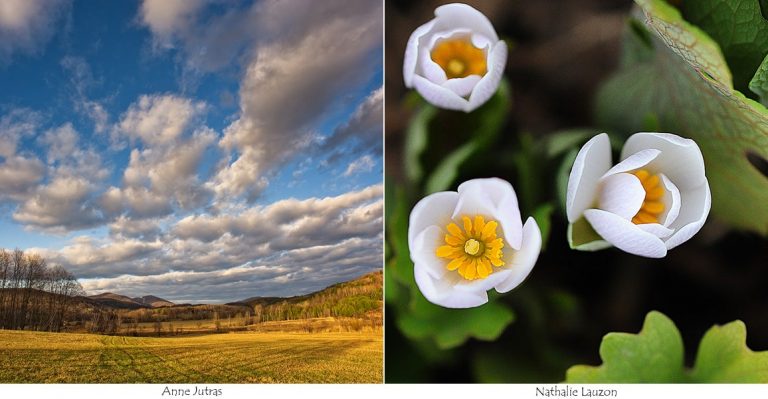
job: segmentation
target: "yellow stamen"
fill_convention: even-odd
[[[661,180],[659,174],[652,175],[647,170],[641,169],[633,173],[640,181],[645,192],[644,200],[640,209],[636,215],[632,219],[632,223],[639,224],[658,223],[660,215],[664,212],[665,206],[662,200],[665,192],[664,187],[660,184]]]
[[[504,243],[503,239],[497,236],[498,222],[492,220],[486,221],[482,215],[475,215],[474,217],[462,216],[463,231],[458,224],[451,222],[446,227],[447,233],[444,238],[445,244],[436,249],[436,256],[450,260],[445,267],[450,271],[455,271],[462,277],[467,280],[484,279],[494,272],[494,267],[500,267],[504,265],[503,252]]]
[[[474,256],[480,251],[480,242],[474,239],[470,239],[465,242],[464,247],[464,251],[468,254]]]
[[[432,60],[440,66],[445,72],[448,79],[461,78],[473,75],[484,76],[487,71],[486,56],[484,51],[474,46],[468,38],[452,39],[444,40],[435,45],[431,53]]]

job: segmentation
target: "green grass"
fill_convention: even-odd
[[[300,333],[237,333],[165,338],[147,338],[82,334],[11,331],[0,331],[0,382],[5,383],[377,383],[382,381],[383,342],[381,332],[304,334]]]

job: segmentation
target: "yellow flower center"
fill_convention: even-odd
[[[436,256],[450,260],[445,267],[450,271],[457,271],[460,276],[467,280],[483,279],[489,276],[494,271],[493,267],[500,267],[504,265],[502,249],[504,245],[503,239],[497,236],[498,221],[491,221],[486,222],[483,216],[477,214],[473,219],[468,216],[462,216],[463,228],[452,222],[445,227],[449,234],[445,234],[445,244],[437,248]]]
[[[645,169],[641,169],[633,173],[640,181],[645,191],[645,195],[643,203],[640,210],[632,219],[632,223],[639,224],[658,223],[660,215],[664,212],[665,208],[664,204],[662,200],[665,192],[664,188],[661,184],[661,180],[658,174],[653,175]]]
[[[433,49],[431,53],[432,60],[440,66],[445,72],[448,79],[459,78],[463,78],[472,75],[484,76],[487,70],[486,57],[484,51],[474,46],[468,38],[460,38],[446,40],[439,42]]]

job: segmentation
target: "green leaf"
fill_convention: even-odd
[[[447,349],[459,346],[471,337],[481,340],[492,341],[499,337],[504,330],[514,319],[514,313],[501,303],[491,301],[479,307],[464,309],[448,309],[430,303],[419,293],[414,293],[410,312],[401,315],[397,323],[402,332],[411,339],[433,339],[440,348]]]
[[[752,79],[749,84],[749,89],[760,96],[761,103],[766,106],[768,106],[768,56],[766,56]]]
[[[438,113],[438,109],[433,106],[428,104],[424,104],[413,117],[407,129],[404,156],[404,160],[406,175],[411,181],[418,182],[422,177],[424,172],[420,162],[420,158],[427,146],[429,131],[429,124]]]
[[[585,141],[600,133],[593,129],[574,129],[561,131],[548,135],[545,143],[546,147],[547,155],[550,158],[555,158],[573,149],[578,150]]]
[[[747,95],[747,84],[768,52],[768,21],[761,15],[760,4],[755,0],[696,0],[696,1],[682,1],[682,12],[685,19],[700,28],[716,41],[723,53],[733,77],[733,86]]]
[[[605,336],[600,346],[600,355],[604,363],[599,366],[576,365],[566,371],[566,381],[570,383],[719,383],[768,383],[768,351],[754,352],[746,346],[746,328],[743,322],[735,321],[723,326],[714,326],[705,334],[701,341],[693,370],[685,369],[683,363],[683,346],[680,333],[671,320],[659,312],[653,311],[647,315],[641,332],[637,335],[622,333],[610,333]]]
[[[713,326],[704,336],[700,345],[695,366],[692,375],[693,380],[701,382],[726,383],[768,383],[768,351],[754,352],[746,346],[746,328],[743,322],[735,321],[723,326]]]
[[[683,356],[683,343],[679,332],[672,321],[661,313],[653,311],[647,315],[641,331],[638,335],[623,333],[610,333],[605,336],[600,346],[600,354],[603,364],[597,367],[580,365],[571,367],[566,374],[566,382],[571,383],[663,383],[680,382],[684,381]]]
[[[554,210],[554,206],[550,203],[546,203],[541,205],[532,213],[532,217],[535,219],[538,226],[541,232],[542,244],[542,250],[545,249],[548,241],[551,229],[551,216]]]
[[[474,156],[478,156],[491,146],[498,136],[507,117],[511,101],[510,87],[506,80],[502,80],[496,93],[488,102],[467,116],[471,121],[472,131],[470,140],[457,148],[443,158],[428,178],[425,190],[427,194],[446,190],[451,187],[458,176],[461,167]]]
[[[702,151],[712,195],[712,215],[736,227],[768,234],[768,185],[768,181],[747,159],[748,152],[768,159],[768,110],[762,105],[745,97],[741,92],[733,89],[730,72],[717,44],[704,32],[683,20],[678,10],[659,0],[636,0],[645,16],[648,28],[654,35],[655,58],[651,61],[636,63],[619,71],[599,92],[597,98],[597,119],[602,126],[629,134],[643,130],[649,114],[655,115],[660,130],[695,139]]]
[[[570,248],[582,251],[596,251],[611,247],[611,244],[603,240],[603,238],[596,232],[585,218],[582,217],[573,223],[569,224],[567,232],[567,236]]]

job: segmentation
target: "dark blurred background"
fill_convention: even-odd
[[[713,325],[740,319],[747,325],[747,345],[754,350],[768,350],[768,241],[756,234],[731,231],[711,216],[699,235],[659,260],[640,258],[612,249],[590,253],[568,249],[565,217],[557,210],[552,216],[552,229],[547,246],[525,284],[501,298],[514,310],[516,319],[494,343],[471,340],[459,348],[427,354],[424,346],[407,339],[397,327],[398,309],[387,305],[385,365],[387,382],[555,382],[565,380],[565,370],[573,364],[601,364],[598,351],[602,336],[611,331],[638,333],[647,312],[657,309],[671,318],[680,330],[685,344],[687,366],[692,364],[701,336]],[[629,1],[567,0],[530,1],[491,0],[466,2],[490,17],[500,37],[511,45],[505,76],[511,85],[512,103],[500,147],[515,147],[522,132],[539,139],[556,130],[596,125],[593,119],[593,101],[597,88],[617,67],[625,25],[633,2]],[[408,38],[414,29],[433,18],[440,1],[386,1],[385,147],[387,188],[408,186],[403,169],[404,132],[413,113],[402,78],[403,53]],[[505,159],[489,159],[485,166],[463,173],[457,181],[478,177],[497,176],[515,183],[516,173]],[[448,142],[452,118],[463,117],[449,114],[436,124],[446,128]]]

